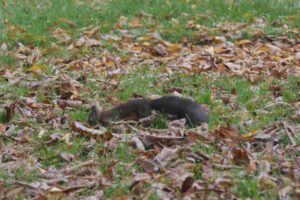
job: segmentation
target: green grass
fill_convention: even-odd
[[[262,200],[272,199],[276,199],[278,191],[272,188],[268,188],[268,189],[262,187],[259,182],[259,178],[255,175],[245,175],[244,172],[240,171],[236,169],[234,169],[230,171],[233,177],[237,178],[235,183],[231,189],[234,194],[238,197],[242,199],[248,199],[246,198]]]
[[[46,167],[52,166],[58,168],[59,168],[63,167],[66,163],[66,161],[61,158],[60,154],[64,152],[69,153],[74,155],[77,161],[80,161],[85,160],[86,156],[84,149],[87,139],[82,137],[74,137],[72,141],[72,145],[66,145],[65,140],[61,141],[56,141],[55,143],[46,145],[46,142],[50,141],[50,137],[49,136],[54,133],[57,133],[58,130],[52,130],[48,132],[47,132],[41,137],[36,136],[35,139],[38,143],[35,147],[35,155],[41,160],[41,164]],[[62,135],[64,135],[63,132]]]
[[[6,114],[4,110],[0,110],[0,123],[4,123],[8,122],[8,120]]]
[[[158,22],[160,27],[163,27],[161,31],[165,37],[175,41],[183,37],[192,35],[192,30],[187,30],[185,25],[190,19],[200,24],[211,26],[216,22],[225,21],[223,20],[248,23],[252,23],[256,17],[266,17],[271,22],[275,20],[280,25],[288,23],[287,16],[295,16],[297,21],[289,23],[291,27],[298,26],[297,22],[299,19],[298,13],[299,3],[296,1],[273,1],[271,5],[268,0],[240,1],[234,1],[235,4],[229,3],[233,1],[203,0],[202,1],[192,0],[188,1],[184,0],[180,1],[176,0],[172,0],[167,2],[160,0],[146,1],[142,2],[137,0],[130,0],[125,2],[120,0],[115,0],[110,2],[104,10],[104,16],[110,16],[114,21],[120,17],[120,16],[135,17],[142,11],[153,15]],[[275,29],[269,25],[267,30],[270,32],[275,32]],[[115,10],[114,14],[109,14],[111,10]],[[175,23],[171,19],[175,19],[179,22]],[[154,27],[157,25],[148,23]]]
[[[203,178],[203,174],[201,170],[201,167],[197,165],[196,165],[194,169],[194,174],[193,178],[196,180],[202,180]]]
[[[242,179],[241,178],[238,184],[236,184],[237,187],[235,192],[236,192],[238,196],[242,198],[246,198],[261,199],[258,182],[257,178],[250,177],[246,177]]]
[[[2,21],[6,20],[8,24],[0,23],[0,29],[8,28],[1,39],[7,41],[8,38],[11,42],[17,40],[25,44],[32,43],[39,45],[49,44],[53,40],[49,32],[54,29],[59,27],[67,30],[76,34],[77,32],[71,31],[91,24],[95,24],[95,21],[100,13],[95,10],[87,3],[80,5],[75,5],[73,1],[69,0],[63,1],[56,0],[48,1],[40,1],[36,0],[32,1],[27,0],[23,1],[9,1],[1,0],[0,19]],[[71,26],[64,22],[64,20],[58,21],[62,19],[70,20],[75,26]]]
[[[298,135],[297,135],[295,140],[297,145],[300,145],[300,136]]]
[[[121,182],[120,181],[116,181],[114,185],[111,185],[113,186],[109,188],[104,191],[104,193],[105,197],[114,199],[115,198],[120,197],[129,193],[130,192],[129,187],[130,186],[125,185]]]
[[[299,87],[300,89],[300,82],[299,77],[293,76],[295,77],[289,77],[286,82],[281,83],[282,92],[283,98],[286,102],[292,102],[300,98]]]
[[[132,151],[131,147],[125,144],[121,144],[118,148],[107,154],[100,157],[99,160],[100,165],[100,169],[105,175],[112,166],[111,165],[113,161],[113,160],[117,160],[121,163],[117,163],[115,167],[114,165],[115,172],[117,175],[117,177],[115,177],[114,183],[111,187],[107,188],[104,192],[105,197],[109,197],[113,198],[120,197],[123,195],[127,194],[130,192],[128,182],[127,184],[126,177],[130,177],[132,174],[131,170],[124,170],[124,165],[128,164],[133,162],[136,157],[136,156]]]
[[[1,92],[5,93],[10,95],[10,99],[20,99],[22,97],[27,97],[29,95],[29,91],[27,87],[22,85],[15,85],[11,86],[7,86],[1,89]]]
[[[215,154],[217,150],[215,146],[211,145],[204,145],[200,144],[196,146],[196,148],[192,149],[194,150],[192,151],[199,152],[209,155],[207,156],[213,156]]]
[[[0,66],[6,65],[9,66],[13,66],[17,63],[17,59],[16,59],[10,55],[0,52]],[[2,82],[1,78],[2,79],[1,77],[0,82]]]
[[[150,94],[162,94],[162,89],[159,87],[161,84],[157,78],[161,73],[161,69],[156,69],[152,71],[148,66],[143,66],[136,69],[136,70],[129,74],[123,79],[121,84],[118,88],[118,90],[116,94],[121,100],[125,101],[133,97],[134,94],[140,95],[145,97]]]
[[[114,151],[113,152],[113,156],[115,156],[122,162],[126,163],[130,163],[134,160],[135,156],[134,154],[130,154],[129,152],[130,150],[128,145],[126,144],[122,144]]]
[[[29,171],[25,169],[25,166],[21,166],[16,170],[15,174],[15,178],[18,180],[21,180],[27,182],[32,182],[38,179],[39,175],[40,175],[37,169],[32,169]]]
[[[163,129],[169,128],[168,127],[167,118],[162,114],[159,113],[154,120],[150,125],[150,128]]]
[[[67,113],[69,117],[72,121],[78,121],[83,122],[87,121],[89,110],[88,110],[81,108],[78,109],[78,108],[74,109],[73,109],[67,112]]]
[[[53,38],[52,33],[55,29],[60,28],[66,31],[75,41],[84,32],[83,28],[89,26],[93,27],[99,26],[101,32],[119,34],[115,26],[121,16],[132,19],[140,16],[141,12],[149,14],[153,17],[144,16],[139,18],[143,27],[136,29],[137,36],[146,36],[150,30],[159,32],[166,40],[177,42],[186,37],[192,39],[193,43],[200,44],[204,42],[194,37],[201,31],[196,29],[188,29],[186,25],[192,20],[196,24],[212,27],[224,21],[245,23],[249,25],[253,24],[257,18],[266,18],[266,27],[262,30],[267,34],[286,35],[281,28],[285,24],[290,29],[300,27],[299,4],[297,0],[279,1],[258,0],[248,1],[240,0],[232,1],[206,0],[154,0],[150,1],[132,0],[117,0],[105,1],[99,5],[94,5],[89,1],[81,1],[80,5],[71,0],[38,0],[26,0],[22,1],[12,0],[0,0],[0,45],[4,42],[8,44],[9,50],[13,50],[18,42],[28,45],[38,46],[44,58],[62,58],[68,60],[80,59],[88,55],[96,57],[102,56],[98,53],[103,49],[128,61],[129,55],[120,51],[109,41],[103,41],[103,47],[96,49],[83,47],[71,52],[66,49],[66,45],[60,44]],[[274,91],[271,86],[279,86],[283,100],[288,103],[293,103],[299,99],[300,89],[300,82],[299,77],[291,76],[284,80],[271,77],[254,84],[241,77],[232,77],[228,75],[216,77],[209,74],[193,75],[180,73],[166,74],[163,66],[154,69],[150,66],[141,66],[132,72],[124,76],[120,74],[116,79],[121,82],[113,92],[107,86],[110,80],[100,80],[92,74],[88,74],[86,80],[81,81],[86,90],[80,95],[90,100],[102,101],[110,105],[110,97],[116,97],[122,102],[127,101],[137,95],[146,96],[155,94],[160,95],[168,94],[175,90],[182,90],[183,96],[191,96],[199,103],[207,104],[211,111],[211,120],[208,127],[211,131],[220,126],[235,125],[244,133],[263,128],[272,123],[289,117],[293,111],[289,108],[279,105],[265,110],[269,113],[260,113],[259,110],[264,109],[266,105],[275,101]],[[90,159],[98,160],[99,169],[104,175],[114,164],[114,170],[117,175],[110,188],[105,188],[104,193],[105,197],[113,199],[131,193],[127,180],[132,177],[132,172],[144,172],[138,164],[134,163],[131,170],[126,169],[138,156],[133,148],[124,143],[114,149],[110,149],[98,142],[89,147],[90,142],[88,138],[78,135],[72,136],[72,145],[67,145],[65,141],[58,141],[51,144],[46,143],[49,139],[49,135],[58,132],[63,134],[71,132],[70,128],[54,130],[47,126],[45,136],[34,138],[34,155],[44,168],[54,167],[60,169],[70,164],[61,158],[60,153],[64,152],[73,154],[76,158],[72,165],[77,166],[80,162]],[[239,198],[266,199],[276,198],[276,194],[270,189],[262,195],[256,176],[241,176],[232,172],[240,182],[234,184],[232,190]],[[16,59],[10,53],[0,52],[0,70],[5,67],[12,71],[20,70],[27,73],[31,66]],[[30,182],[37,180],[40,176],[36,170],[28,171],[22,165],[12,178],[0,169],[0,180],[12,179]],[[3,99],[13,101],[23,97],[27,97],[33,92],[21,84],[2,88],[1,92],[7,94]],[[48,92],[35,91],[39,103],[57,99],[61,94],[54,88],[49,88]],[[67,113],[71,121],[86,122],[87,110],[83,109],[69,109]],[[212,145],[200,145],[192,150],[202,152],[212,157],[217,153],[218,149]],[[159,115],[152,124],[151,128],[167,128],[167,122],[165,117]],[[55,76],[55,71],[46,59],[38,62],[44,66],[44,75]],[[203,175],[200,166],[192,170],[195,180],[203,180]],[[287,145],[291,142],[286,135],[280,138],[280,145]],[[93,189],[89,188],[81,191],[80,195],[88,196],[92,194]],[[251,32],[241,31],[242,38],[253,38]],[[0,123],[6,123],[3,109],[0,113]],[[15,143],[8,138],[1,138],[4,144]],[[211,34],[218,35],[225,33],[211,29]],[[162,182],[167,186],[171,183],[167,176]],[[7,84],[5,77],[0,77],[0,84]],[[159,199],[157,194],[153,193],[150,199]],[[127,24],[122,28],[130,30],[134,29]],[[54,112],[59,116],[62,111],[56,108]],[[296,143],[300,145],[300,137],[296,137]],[[32,121],[28,120],[29,125],[33,126]],[[230,97],[226,103],[226,97]],[[71,73],[67,76],[73,77]],[[291,20],[295,16],[295,21]],[[17,114],[14,119],[18,118]]]
[[[146,33],[145,29],[157,29],[167,39],[173,41],[178,41],[184,37],[191,37],[198,30],[187,29],[186,24],[191,20],[198,24],[201,24],[209,27],[213,26],[218,22],[226,21],[241,22],[251,24],[255,19],[264,17],[267,21],[267,25],[264,31],[267,33],[278,34],[282,34],[278,28],[285,24],[292,28],[299,28],[300,24],[299,9],[300,5],[296,0],[282,1],[280,0],[272,1],[272,5],[268,0],[262,0],[244,1],[240,0],[234,1],[204,0],[171,0],[167,2],[162,0],[143,1],[137,0],[130,0],[126,1],[120,0],[105,1],[95,6],[88,1],[83,1],[79,4],[71,0],[54,0],[48,1],[44,0],[40,1],[36,0],[13,1],[0,0],[0,31],[1,29],[0,43],[5,42],[13,43],[20,42],[26,44],[34,44],[38,46],[49,46],[54,39],[50,33],[57,28],[65,29],[73,38],[77,38],[81,32],[83,27],[91,26],[100,26],[101,31],[108,32],[113,29],[122,15],[131,18],[138,17],[141,12],[152,14],[152,18],[142,16],[141,21],[144,26],[140,31],[141,34]],[[289,16],[295,17],[295,20],[288,20]]]

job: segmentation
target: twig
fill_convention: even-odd
[[[282,123],[283,127],[291,142],[294,147],[296,144],[295,140],[294,140],[293,136],[295,136],[295,133],[293,129],[284,121]]]
[[[276,103],[272,103],[267,105],[260,110],[262,110],[269,109],[267,108],[272,108],[278,106],[285,106],[289,107],[294,110],[295,110],[295,108],[289,104],[284,102],[274,102]]]
[[[123,121],[125,120],[119,120],[121,121],[112,122],[113,125],[127,124],[137,124],[138,122],[133,120],[129,120]]]
[[[225,165],[217,164],[213,164],[213,167],[220,169],[243,169],[243,167],[241,167],[233,165]]]
[[[139,129],[135,127],[130,124],[127,124],[128,127],[132,130],[136,132],[137,132],[141,131]]]

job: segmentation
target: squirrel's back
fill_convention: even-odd
[[[208,123],[209,121],[209,115],[205,108],[196,102],[188,98],[178,97],[173,95],[169,95],[153,100],[151,100],[150,105],[151,109],[153,109],[163,113],[175,116],[177,118],[186,118],[187,122],[190,126],[193,126],[198,125],[202,123]]]

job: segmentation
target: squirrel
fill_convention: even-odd
[[[187,122],[188,126],[193,127],[201,124],[202,123],[209,123],[209,114],[203,106],[188,98],[185,98],[172,95],[167,95],[154,100],[142,98],[136,99],[131,100],[125,103],[112,108],[113,109],[105,110],[101,111],[97,106],[92,106],[91,110],[88,117],[88,125],[95,125],[99,123],[103,125],[108,125],[110,121],[125,120],[137,120],[151,115],[151,111],[155,110],[164,114],[173,116],[177,119],[185,118]]]

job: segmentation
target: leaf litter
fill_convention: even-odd
[[[20,194],[27,198],[40,199],[132,199],[137,198],[150,199],[154,194],[159,199],[234,199],[241,198],[238,193],[240,181],[250,177],[258,189],[256,192],[275,191],[279,199],[299,198],[300,180],[299,134],[300,125],[289,119],[280,119],[264,128],[243,135],[238,128],[231,125],[210,129],[205,125],[194,129],[185,129],[185,121],[172,121],[167,129],[159,130],[143,126],[152,122],[153,117],[134,122],[115,122],[111,130],[101,127],[89,127],[86,122],[72,119],[70,111],[87,109],[97,101],[98,95],[86,85],[90,83],[112,93],[108,99],[113,105],[119,102],[114,95],[122,78],[140,66],[148,65],[152,68],[164,66],[165,77],[173,73],[194,74],[203,74],[213,78],[225,75],[243,77],[255,84],[269,76],[284,80],[290,75],[300,76],[300,48],[299,39],[261,35],[258,27],[263,26],[264,20],[257,21],[253,26],[230,23],[219,24],[214,28],[225,33],[221,36],[211,36],[204,28],[191,21],[187,24],[187,28],[199,29],[199,34],[190,39],[175,43],[163,40],[158,31],[139,36],[137,29],[143,26],[138,18],[130,20],[121,16],[114,32],[105,35],[99,31],[99,27],[87,27],[78,39],[71,37],[69,32],[60,28],[53,31],[52,35],[56,41],[55,46],[64,48],[68,51],[69,57],[52,57],[47,55],[47,50],[19,43],[13,46],[3,43],[0,50],[18,59],[17,66],[0,66],[0,73],[6,81],[1,87],[23,87],[28,91],[28,95],[22,97],[5,91],[1,93],[1,104],[6,122],[0,123],[0,167],[1,171],[0,186],[0,199],[11,199]],[[275,99],[260,112],[266,112],[274,107],[283,104],[292,108],[294,116],[299,120],[300,101],[288,103],[278,103]],[[239,32],[245,29],[254,32],[258,35],[254,40],[238,39]],[[41,155],[36,151],[53,147],[50,151],[54,151],[53,155]],[[83,146],[75,151],[70,151],[79,137]],[[234,106],[230,97],[221,96],[222,100],[228,104]],[[273,86],[275,97],[281,97],[281,89]],[[58,164],[42,164],[52,160],[60,160]],[[99,144],[99,149],[92,149]],[[112,188],[117,189],[109,194]],[[183,92],[175,88],[175,92]],[[127,25],[132,29],[126,30]]]

